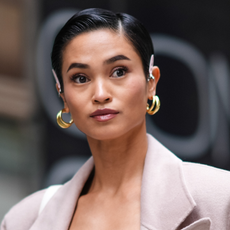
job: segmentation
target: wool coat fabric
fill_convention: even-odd
[[[201,164],[183,162],[156,140],[152,136],[148,135],[148,150],[146,156],[143,174],[141,192],[141,230],[230,230],[230,172]],[[1,225],[1,230],[68,230],[75,208],[78,199],[83,187],[91,172],[94,166],[94,161],[92,156],[68,183],[63,185],[53,196],[46,205],[42,212],[38,214],[41,203],[45,190],[39,191],[29,196],[13,207],[5,216]]]

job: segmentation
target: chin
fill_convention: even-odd
[[[98,130],[95,132],[86,133],[86,136],[93,139],[101,141],[112,140],[113,140],[125,137],[126,136],[131,136],[135,133],[139,132],[141,128],[141,126],[139,125],[136,126],[131,128],[129,127],[123,127],[109,128]]]
[[[122,134],[121,132],[117,132],[111,131],[112,132],[107,131],[105,132],[97,132],[86,134],[86,136],[96,140],[102,141],[106,140],[110,140],[118,138],[123,135]]]
[[[100,126],[86,125],[83,126],[79,124],[78,129],[82,131],[86,136],[92,139],[101,141],[117,139],[123,136],[128,135],[128,136],[140,131],[141,128],[142,130],[143,124],[145,128],[145,120],[143,119],[137,119],[133,121],[120,122],[116,122],[113,124],[105,124]]]

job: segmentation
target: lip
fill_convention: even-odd
[[[115,117],[116,117],[119,112],[118,111],[106,108],[104,109],[99,109],[90,114],[90,118],[91,117],[98,121],[107,121]]]

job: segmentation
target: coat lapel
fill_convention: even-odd
[[[195,203],[187,189],[184,180],[181,170],[181,160],[180,160],[151,136],[148,134],[148,150],[146,156],[144,169],[143,173],[141,193],[141,230],[176,230],[178,226],[179,226],[195,207]],[[76,205],[76,203],[84,185],[90,174],[93,168],[94,164],[92,156],[77,173],[72,180],[68,182],[57,191],[29,230],[48,230],[52,229],[59,230],[67,230],[71,221]],[[191,224],[191,227],[184,230],[208,230],[208,228],[194,228]]]
[[[209,218],[203,218],[199,220],[184,228],[181,230],[210,230],[210,228],[211,222]]]
[[[148,147],[143,174],[141,196],[141,229],[162,230],[175,230],[179,226],[195,207],[195,202],[186,187],[181,169],[181,160],[179,159],[151,136],[148,134]]]
[[[59,230],[67,230],[71,221],[76,205],[76,203],[85,183],[89,176],[93,168],[94,162],[92,156],[76,174],[73,179],[65,184],[56,192],[52,198],[48,203],[42,212],[38,217],[35,222],[29,230],[48,230],[52,229]]]

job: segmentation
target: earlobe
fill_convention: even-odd
[[[60,96],[62,99],[64,103],[64,107],[63,112],[68,113],[70,112],[69,108],[66,102],[65,97],[63,93],[61,93]]]
[[[70,112],[69,107],[68,109],[68,105],[67,107],[65,102],[64,104],[64,107],[63,112],[68,113]]]

